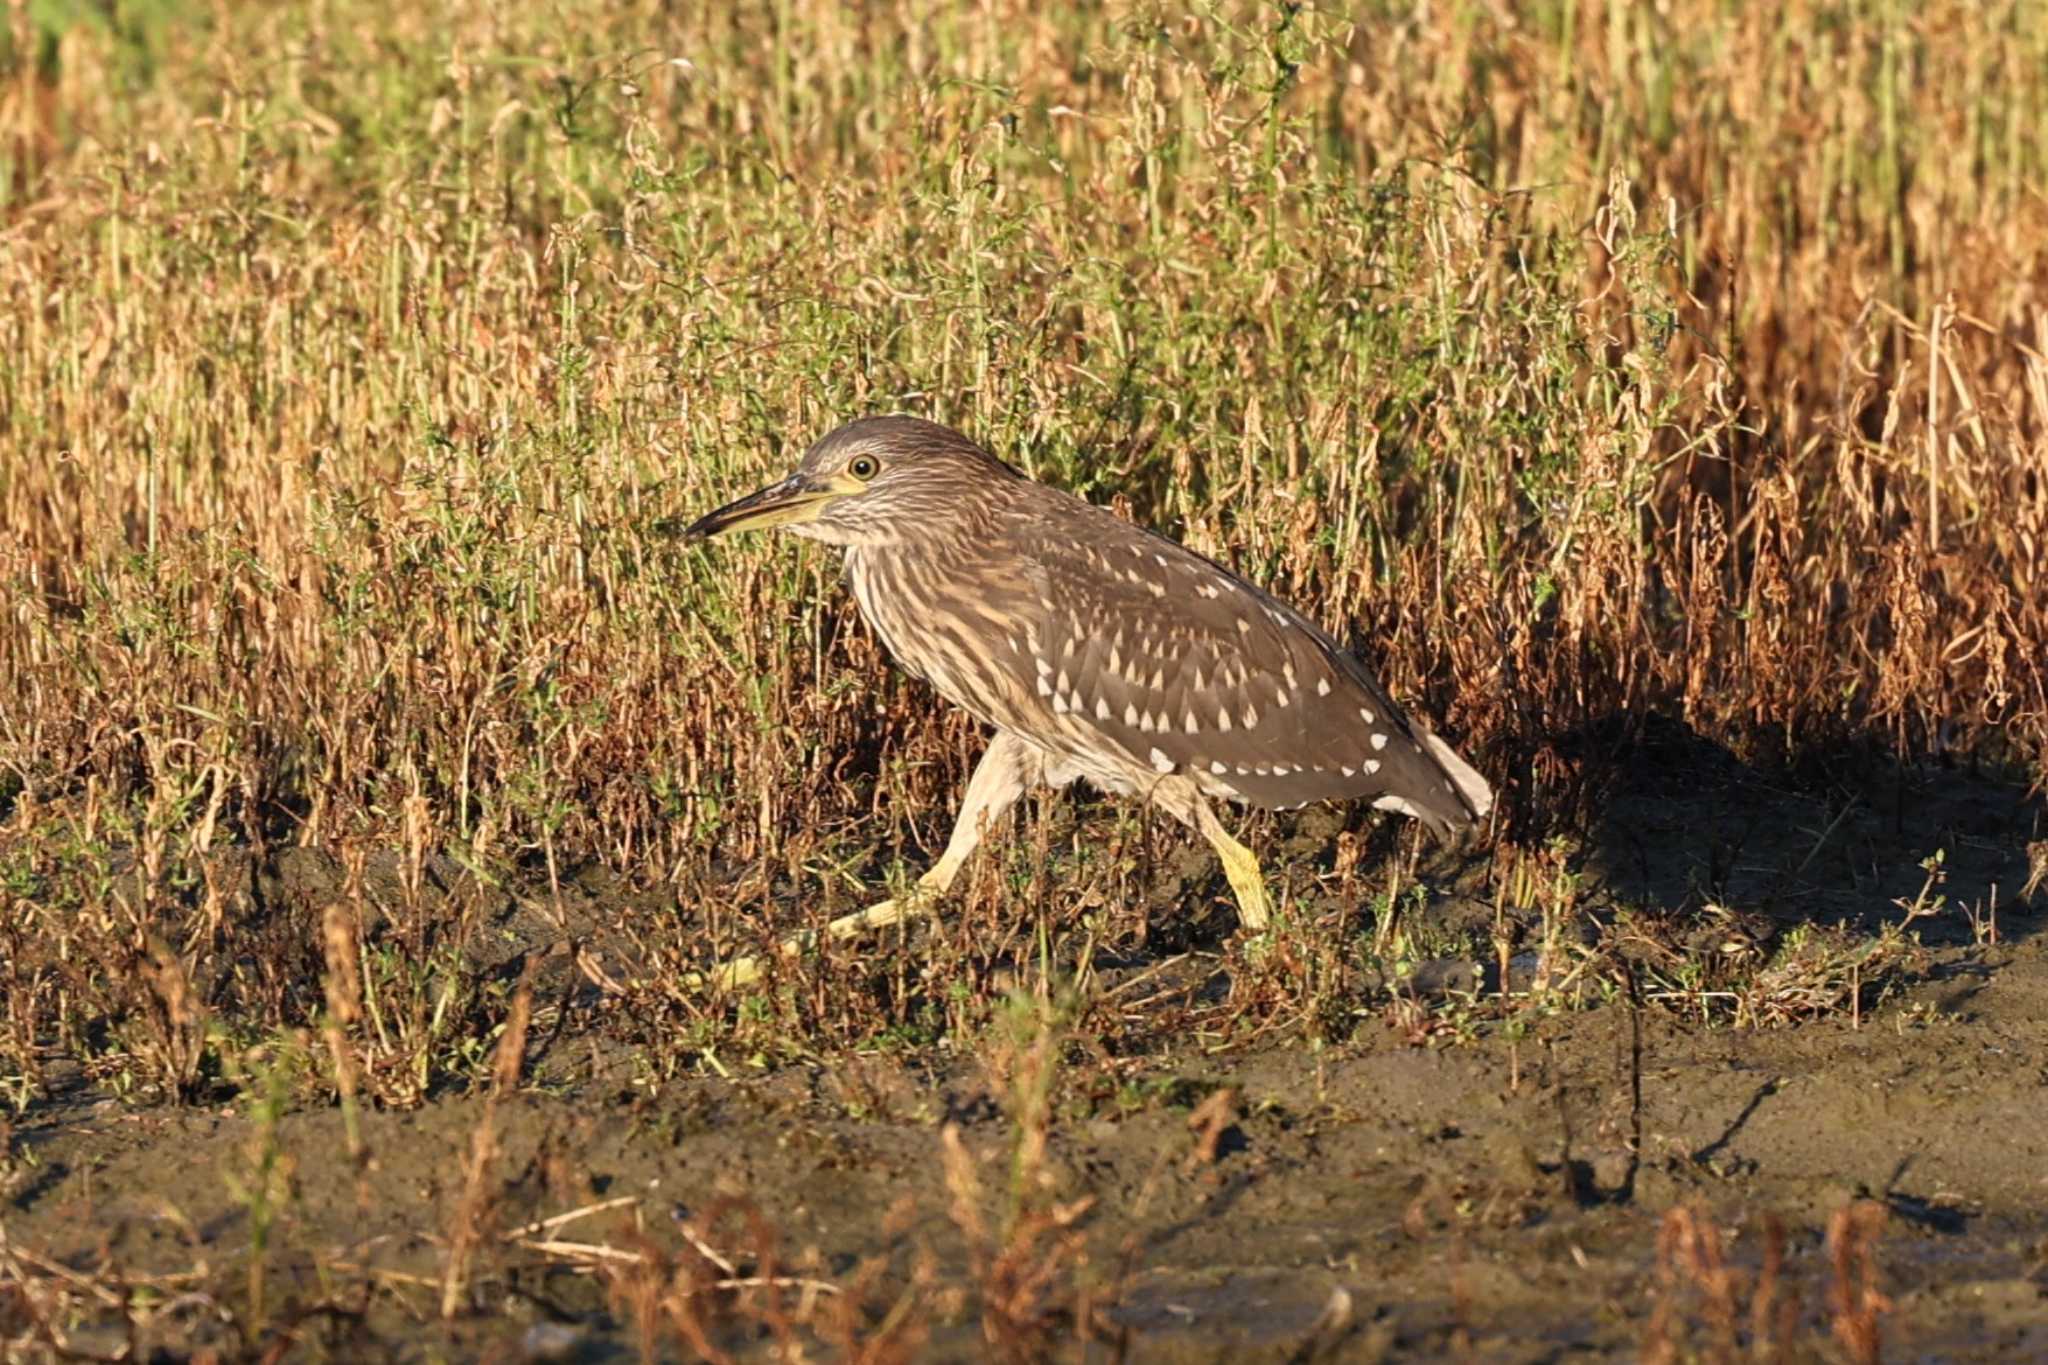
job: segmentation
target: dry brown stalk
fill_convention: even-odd
[[[497,1129],[499,1104],[516,1090],[525,1059],[526,1039],[532,1011],[531,960],[516,989],[494,1057],[491,1085],[472,1133],[470,1150],[464,1168],[464,1186],[451,1220],[440,1304],[442,1318],[452,1318],[462,1307],[468,1292],[474,1254],[486,1235],[485,1224],[496,1193],[492,1183],[493,1166],[501,1150]]]
[[[1877,1365],[1882,1358],[1882,1316],[1893,1309],[1892,1301],[1879,1290],[1876,1247],[1888,1216],[1884,1205],[1871,1200],[1858,1200],[1835,1211],[1828,1224],[1827,1245],[1831,1275],[1827,1298],[1832,1334],[1855,1365]]]
[[[357,965],[359,952],[353,911],[340,901],[330,902],[322,912],[323,988],[327,1007],[321,1030],[334,1072],[341,1104],[350,1159],[360,1163],[364,1157],[357,1098],[360,1081],[355,1054],[348,1041],[347,1030],[361,1021],[362,982]]]
[[[1234,1089],[1223,1087],[1212,1092],[1189,1113],[1187,1126],[1195,1135],[1195,1143],[1183,1161],[1184,1173],[1215,1164],[1220,1140],[1237,1117],[1238,1095]]]
[[[973,1157],[967,1151],[957,1124],[947,1124],[941,1131],[942,1153],[954,1221],[964,1235],[980,1302],[984,1341],[1003,1359],[1020,1362],[1045,1359],[1060,1323],[1068,1321],[1085,1341],[1095,1332],[1092,1296],[1077,1282],[1088,1262],[1080,1225],[1096,1202],[1089,1195],[1060,1204],[1030,1197],[1010,1218],[1000,1236],[993,1236],[981,1212],[983,1193]],[[1037,1184],[1040,1168],[1020,1162],[1014,1174],[1022,1187]]]
[[[186,963],[166,942],[152,934],[147,937],[145,978],[149,983],[155,1008],[151,1014],[155,1025],[153,1045],[157,1052],[160,1070],[174,1096],[187,1095],[197,1078],[206,1051],[206,1013],[190,979]]]

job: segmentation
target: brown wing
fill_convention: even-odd
[[[1483,812],[1485,785],[1434,736],[1419,734],[1362,665],[1301,614],[1216,563],[1091,505],[1073,501],[1027,556],[1026,582],[1036,592],[1039,688],[1070,726],[1079,725],[1153,770],[1195,773],[1211,788],[1252,804],[1279,809],[1312,801],[1373,797],[1442,828],[1465,825]]]

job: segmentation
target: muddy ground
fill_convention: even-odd
[[[6,1243],[39,1295],[0,1300],[7,1337],[23,1341],[61,1298],[70,1348],[111,1358],[131,1341],[118,1286],[147,1280],[141,1347],[246,1347],[253,1200],[266,1150],[281,1175],[265,1240],[265,1337],[313,1357],[633,1359],[649,1304],[661,1358],[686,1358],[686,1340],[743,1357],[886,1358],[1122,1358],[1165,1361],[1462,1359],[1501,1361],[1703,1359],[1772,1342],[1790,1359],[1858,1359],[1857,1324],[1876,1320],[1886,1360],[2048,1361],[2048,947],[2041,902],[2016,903],[2040,809],[2014,788],[1948,775],[1940,793],[1836,808],[1795,794],[1764,808],[1694,774],[1623,791],[1585,869],[1621,897],[1700,905],[1702,882],[1756,925],[1897,920],[1931,849],[1944,848],[1951,910],[1913,925],[1926,947],[1878,998],[1786,1026],[1756,1029],[1625,995],[1532,1021],[1417,1031],[1412,1013],[1383,1009],[1327,1048],[1284,1037],[1219,1056],[1164,1040],[1113,1097],[1053,1085],[1042,1125],[1017,1097],[1030,1060],[919,1054],[659,1078],[594,1038],[555,1039],[536,1080],[492,1113],[473,1095],[363,1116],[364,1162],[353,1162],[339,1111],[298,1107],[265,1129],[247,1101],[216,1111],[134,1106],[77,1082],[15,1123],[4,1210]],[[652,1281],[670,1288],[714,1279],[776,1282],[667,1298],[699,1314],[681,1336]],[[464,1227],[478,1234],[454,1317],[441,1316],[446,1266]],[[1995,942],[1960,909],[1983,906],[1992,882],[2005,887]],[[480,1127],[501,1143],[485,1181],[466,1179]],[[1195,953],[1161,975],[1197,984],[1214,966]],[[1128,961],[1100,978],[1106,991],[1148,969]]]

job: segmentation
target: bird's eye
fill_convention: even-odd
[[[873,479],[879,471],[879,462],[872,456],[863,454],[856,456],[848,463],[847,470],[851,476],[864,482]]]

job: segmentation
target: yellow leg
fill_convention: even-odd
[[[886,900],[829,922],[821,932],[808,931],[788,937],[775,949],[776,957],[796,958],[822,940],[837,942],[930,914],[981,840],[983,832],[1015,802],[1039,767],[1031,750],[1022,740],[1000,732],[984,755],[971,778],[947,846],[938,862],[902,897]],[[762,958],[741,957],[712,970],[707,976],[693,975],[688,984],[695,989],[708,983],[728,990],[753,983],[764,973]]]
[[[789,936],[778,945],[774,955],[787,959],[796,959],[822,939],[836,943],[868,932],[919,918],[931,912],[944,887],[935,884],[936,867],[925,874],[905,896],[886,900],[830,921],[821,932],[807,931]],[[724,990],[752,984],[762,976],[765,963],[760,957],[739,957],[713,970],[707,977],[693,976],[688,984],[696,988],[708,982]]]
[[[1204,802],[1195,811],[1197,827],[1219,855],[1225,873],[1237,900],[1242,926],[1252,932],[1264,931],[1270,922],[1272,906],[1264,886],[1264,879],[1256,858],[1251,851],[1232,838]]]

